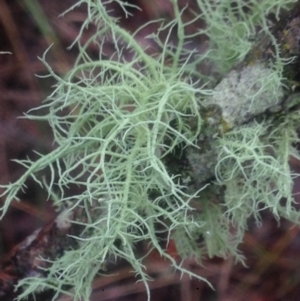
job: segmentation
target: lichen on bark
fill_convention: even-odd
[[[38,286],[48,289],[55,287],[58,295],[66,285],[74,287],[74,300],[89,300],[92,280],[109,257],[122,258],[129,262],[145,284],[150,301],[149,276],[143,265],[143,259],[135,251],[136,244],[145,240],[178,270],[191,276],[202,278],[186,269],[170,255],[161,243],[162,230],[167,241],[173,237],[183,260],[191,255],[200,259],[204,256],[234,256],[241,260],[237,245],[242,241],[248,218],[253,215],[259,223],[261,208],[272,210],[276,217],[283,216],[298,222],[299,214],[293,207],[291,184],[294,176],[288,166],[289,155],[297,154],[292,145],[297,141],[298,111],[290,112],[297,105],[297,98],[286,97],[295,90],[290,83],[297,82],[297,77],[284,78],[285,70],[293,61],[289,55],[281,57],[282,40],[276,32],[286,27],[282,24],[273,34],[267,26],[266,10],[275,13],[294,1],[257,1],[244,12],[244,1],[237,1],[237,7],[231,5],[231,1],[215,1],[197,0],[200,15],[186,23],[182,17],[187,7],[182,8],[176,0],[171,0],[175,19],[167,24],[161,23],[159,30],[150,36],[163,49],[153,55],[140,45],[135,37],[119,26],[118,21],[106,10],[105,1],[79,1],[74,5],[87,4],[89,15],[81,30],[94,23],[98,31],[82,46],[80,36],[77,41],[81,51],[73,69],[61,79],[42,58],[49,72],[57,81],[57,85],[44,104],[27,118],[39,120],[47,120],[52,127],[57,146],[55,150],[33,162],[28,159],[20,161],[28,170],[15,183],[4,185],[6,201],[2,208],[2,216],[30,177],[48,190],[50,196],[55,186],[59,192],[54,198],[56,207],[67,211],[53,225],[53,229],[65,231],[68,239],[59,241],[58,246],[64,245],[55,257],[45,251],[45,270],[42,277],[19,278],[18,287],[24,290],[19,299],[34,293]],[[205,77],[196,72],[197,63],[207,60],[224,70],[237,64],[212,90],[199,85]],[[98,59],[91,58],[85,50],[91,45],[103,49],[108,38],[112,39],[115,53],[106,60],[100,55]],[[185,48],[189,41],[204,34],[208,35],[211,45],[206,54],[195,54],[195,49]],[[246,54],[258,26],[264,33],[263,45],[258,42],[243,63],[239,62]],[[207,27],[196,34],[186,32],[186,27],[199,19],[207,23]],[[71,185],[84,186],[84,192],[69,197],[64,192]],[[37,175],[49,166],[52,173],[49,181],[46,185]],[[124,59],[123,54],[125,50],[132,53],[132,61]],[[176,46],[169,40],[174,31],[177,35]],[[168,33],[166,41],[160,41],[161,33]],[[281,197],[288,198],[284,208],[280,203]],[[286,100],[296,100],[292,107],[286,105]],[[46,115],[39,115],[41,109],[49,109]],[[123,0],[113,1],[124,7]],[[295,46],[290,40],[293,34],[285,42]],[[192,81],[196,74],[202,79]],[[237,231],[230,231],[233,225]]]

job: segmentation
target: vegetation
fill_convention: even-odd
[[[292,145],[299,140],[296,133],[298,113],[281,116],[276,120],[258,121],[232,127],[231,131],[224,131],[216,140],[217,158],[215,182],[204,182],[194,191],[189,190],[191,178],[184,178],[183,173],[171,174],[166,164],[166,158],[183,145],[197,153],[201,147],[198,142],[207,120],[200,109],[227,89],[223,81],[214,89],[216,78],[202,74],[198,67],[205,62],[214,67],[219,75],[224,75],[247,55],[258,28],[272,39],[266,15],[273,12],[278,17],[281,9],[288,9],[294,1],[236,1],[236,5],[231,5],[232,1],[197,1],[197,12],[179,5],[178,0],[169,0],[173,7],[174,19],[169,22],[157,20],[157,31],[147,37],[157,43],[159,51],[153,53],[137,42],[138,32],[130,33],[123,29],[107,8],[110,2],[116,2],[128,14],[131,6],[119,0],[99,1],[86,0],[77,2],[70,10],[79,5],[86,5],[89,14],[75,43],[80,51],[73,68],[63,77],[59,77],[46,62],[46,52],[42,60],[48,68],[50,76],[57,80],[56,88],[40,107],[33,110],[24,117],[36,120],[47,120],[51,126],[57,147],[53,152],[41,156],[37,161],[23,160],[18,162],[28,169],[16,182],[5,185],[6,202],[2,208],[2,218],[20,190],[26,189],[25,182],[30,177],[47,190],[58,210],[72,211],[77,206],[85,208],[85,216],[80,220],[69,220],[86,228],[77,239],[81,242],[79,249],[66,251],[63,256],[54,261],[46,278],[30,277],[17,284],[25,289],[19,300],[38,290],[53,288],[59,293],[64,291],[66,286],[73,286],[75,300],[89,300],[92,280],[109,258],[122,258],[129,262],[147,287],[149,278],[143,264],[144,257],[138,255],[134,247],[141,241],[149,241],[149,251],[155,249],[177,269],[192,276],[199,277],[186,269],[167,252],[166,246],[160,243],[161,231],[166,235],[168,241],[173,238],[182,260],[194,255],[200,261],[207,253],[211,257],[233,255],[242,260],[238,247],[243,238],[249,217],[253,216],[260,222],[260,211],[269,208],[276,217],[284,216],[296,223],[300,216],[293,207],[292,184],[294,175],[288,165],[289,155],[298,156]],[[246,73],[246,79],[259,87],[245,99],[247,107],[261,106],[262,93],[266,102],[281,95],[283,62],[278,49],[273,66],[268,66],[268,73]],[[188,45],[205,34],[209,38],[209,50],[202,54]],[[206,193],[211,186],[219,188],[226,186],[225,196],[213,203]],[[82,43],[81,34],[93,24],[97,29],[87,42]],[[65,192],[71,184],[85,188],[82,193],[70,197]],[[190,33],[189,26],[197,24],[202,19],[207,26]],[[91,45],[99,47],[99,58],[91,57],[88,50]],[[51,171],[51,180],[41,179],[40,173],[48,167]],[[114,53],[105,58],[107,42],[113,43]],[[240,87],[239,96],[249,92],[249,87]],[[188,11],[194,17],[186,21],[183,16]],[[197,211],[192,204],[194,200],[202,209]],[[195,160],[192,167],[197,171],[199,162]],[[279,201],[283,198],[287,199],[284,205]]]

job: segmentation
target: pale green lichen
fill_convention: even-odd
[[[219,154],[219,159],[216,168],[216,174],[219,182],[227,186],[225,201],[226,212],[234,224],[238,228],[247,227],[246,221],[250,216],[254,216],[257,222],[260,223],[260,211],[267,209],[271,210],[276,218],[283,216],[298,224],[300,216],[299,213],[295,214],[293,207],[294,199],[292,194],[293,180],[298,175],[291,171],[289,164],[289,157],[292,156],[298,157],[298,151],[292,146],[299,141],[296,129],[298,125],[299,112],[295,112],[286,117],[282,117],[281,123],[273,125],[265,122],[259,123],[255,122],[225,135],[220,141]],[[284,207],[282,203],[283,198],[285,203]]]
[[[275,106],[282,100],[283,95],[283,90],[280,73],[276,72],[262,63],[257,63],[253,65],[247,65],[237,70],[230,71],[220,83],[215,87],[213,96],[209,98],[204,102],[208,105],[215,104],[221,107],[223,120],[226,122],[228,129],[238,125],[243,124],[269,109]]]
[[[229,70],[236,62],[242,60],[247,52],[249,51],[252,45],[251,40],[257,37],[257,30],[260,26],[263,32],[268,33],[268,21],[266,16],[272,12],[278,20],[279,19],[281,10],[290,8],[295,1],[286,1],[278,0],[272,1],[268,0],[258,1],[250,1],[246,2],[241,0],[234,1],[230,0],[197,0],[197,4],[203,13],[207,27],[202,31],[208,35],[210,39],[210,49],[208,56],[211,60],[215,62],[219,70],[225,72]]]
[[[258,25],[270,35],[265,14],[278,11],[296,1],[239,1],[219,1],[197,0],[200,13],[189,24],[201,19],[207,23],[207,27],[193,34],[186,34],[182,14],[190,7],[180,8],[176,0],[171,0],[174,10],[174,19],[168,24],[161,23],[159,30],[151,35],[152,40],[159,41],[160,31],[169,32],[165,41],[160,41],[161,51],[151,56],[137,41],[134,35],[119,27],[117,21],[106,10],[106,3],[116,2],[127,11],[123,1],[94,1],[88,0],[77,2],[74,6],[86,3],[88,14],[77,41],[80,53],[72,70],[63,78],[57,76],[43,57],[43,62],[48,66],[50,74],[57,80],[57,85],[44,104],[26,117],[37,120],[47,120],[52,128],[57,148],[49,154],[43,155],[35,162],[24,160],[19,162],[28,169],[19,180],[5,186],[6,201],[2,208],[2,217],[19,191],[26,188],[25,181],[31,177],[41,186],[46,187],[59,209],[64,209],[65,215],[78,205],[84,207],[86,212],[83,235],[77,238],[80,242],[80,249],[68,251],[52,263],[47,278],[29,277],[19,283],[24,290],[17,300],[24,298],[35,291],[50,288],[59,293],[73,294],[75,300],[89,300],[92,280],[105,263],[106,259],[111,257],[122,258],[129,262],[145,284],[150,301],[147,272],[143,264],[143,259],[136,254],[135,245],[141,241],[151,242],[150,249],[156,249],[162,257],[167,258],[176,269],[191,276],[202,278],[185,269],[160,245],[157,224],[161,225],[169,238],[174,237],[179,252],[183,259],[193,255],[200,260],[205,254],[224,256],[233,255],[241,259],[237,248],[247,226],[247,218],[253,215],[259,220],[259,210],[269,207],[276,216],[282,215],[296,221],[298,215],[292,207],[293,199],[291,194],[292,176],[288,164],[288,157],[293,149],[291,145],[296,141],[295,130],[297,117],[290,117],[280,122],[277,129],[258,122],[226,134],[217,142],[218,158],[216,173],[220,184],[228,186],[224,201],[220,190],[219,203],[212,202],[206,184],[200,185],[194,193],[186,193],[189,177],[180,182],[180,174],[170,174],[164,164],[164,158],[173,152],[177,146],[185,145],[196,150],[192,157],[196,170],[201,161],[193,156],[199,148],[198,139],[201,134],[203,119],[199,112],[203,99],[209,97],[225,108],[233,96],[237,107],[240,98],[245,115],[251,109],[255,115],[276,103],[277,92],[281,93],[281,73],[276,68],[267,70],[255,66],[245,71],[241,87],[246,86],[247,91],[259,82],[258,89],[249,97],[244,97],[243,90],[234,96],[234,72],[215,90],[206,90],[190,80],[190,76],[205,78],[197,68],[199,62],[208,61],[223,72],[245,56],[251,44],[248,40],[254,36]],[[208,35],[211,46],[206,54],[197,53],[196,49],[189,50],[184,45],[204,33]],[[88,45],[99,45],[99,52],[104,51],[107,38],[114,44],[115,53],[107,60],[101,56],[96,60],[88,55]],[[93,23],[97,28],[95,33],[83,46],[80,41],[81,32]],[[83,193],[69,197],[65,192],[71,184],[84,187]],[[46,183],[38,176],[47,167],[51,172],[50,182]],[[254,99],[258,91],[263,102],[258,110]],[[257,74],[257,81],[246,84],[248,74]],[[177,34],[176,48],[172,43],[171,35],[176,28]],[[132,53],[132,59],[127,62],[123,55],[124,51]],[[91,207],[102,213],[96,217],[88,212]],[[185,122],[192,117],[196,120],[194,128]],[[192,201],[200,202],[199,211],[190,205]],[[226,105],[216,96],[226,93]],[[286,207],[281,206],[279,201],[281,197],[287,198]],[[74,287],[73,293],[65,292],[64,286]],[[47,109],[48,113],[42,116],[38,109]],[[80,221],[66,220],[62,225]],[[171,121],[176,119],[176,127],[170,126]],[[235,120],[225,120],[234,124],[239,122]],[[275,58],[281,63],[278,52]],[[231,231],[232,225],[236,226],[235,232]],[[242,112],[232,112],[237,115]]]

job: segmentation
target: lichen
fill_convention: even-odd
[[[265,63],[257,63],[253,65],[247,65],[238,70],[234,69],[228,73],[220,83],[215,87],[213,96],[212,96],[206,100],[207,105],[215,104],[221,107],[223,120],[226,122],[228,129],[245,123],[269,109],[277,105],[284,95],[281,80],[281,76],[271,68],[265,65]]]
[[[274,124],[263,122],[259,123],[255,122],[226,134],[220,141],[218,156],[218,163],[216,167],[216,174],[219,182],[227,186],[225,201],[226,212],[230,217],[234,225],[238,228],[246,228],[247,224],[245,222],[250,216],[254,216],[257,222],[261,224],[260,215],[260,211],[267,209],[271,210],[277,219],[281,216],[291,219],[294,223],[298,223],[300,215],[293,210],[294,198],[292,193],[293,179],[299,175],[290,170],[289,161],[290,156],[294,156],[298,157],[298,152],[293,146],[299,141],[297,133],[297,120],[299,117],[299,113],[295,112],[281,118],[280,123],[278,121]],[[280,202],[285,198],[285,206]],[[293,211],[293,215],[289,216]]]
[[[187,270],[169,254],[160,241],[157,225],[164,231],[168,240],[174,238],[182,260],[190,256],[201,259],[205,256],[226,256],[230,254],[241,260],[237,245],[242,241],[248,217],[254,215],[259,222],[259,210],[268,208],[277,216],[281,215],[295,220],[298,216],[292,206],[291,186],[293,177],[288,165],[288,157],[294,150],[291,145],[297,140],[295,131],[297,116],[281,119],[276,128],[271,123],[255,123],[227,131],[232,127],[245,122],[275,104],[282,93],[280,69],[258,65],[245,67],[239,75],[233,69],[214,90],[206,88],[190,78],[206,79],[197,68],[199,63],[207,61],[218,67],[222,74],[245,56],[259,26],[270,36],[265,15],[273,11],[278,17],[279,10],[296,1],[280,0],[236,1],[234,6],[231,1],[196,0],[200,14],[185,24],[183,15],[188,6],[181,8],[176,0],[171,1],[175,18],[168,24],[161,22],[158,31],[148,36],[162,48],[153,55],[138,43],[137,39],[118,25],[118,21],[106,11],[106,4],[113,2],[119,5],[126,11],[126,5],[122,0],[108,1],[81,0],[71,8],[86,3],[88,14],[81,31],[93,23],[97,29],[95,33],[83,46],[79,35],[75,42],[80,52],[74,67],[61,79],[46,62],[46,54],[42,59],[51,75],[58,81],[54,91],[40,107],[25,116],[30,119],[47,120],[52,128],[57,148],[49,154],[43,155],[36,161],[24,160],[18,162],[28,169],[16,182],[4,185],[6,200],[2,208],[2,218],[20,190],[25,189],[26,180],[31,177],[50,192],[58,209],[84,207],[81,225],[85,230],[77,238],[80,248],[66,251],[63,256],[53,261],[46,278],[30,277],[17,284],[24,290],[17,300],[25,298],[36,290],[54,289],[58,295],[67,285],[74,288],[74,300],[89,300],[92,281],[108,258],[122,258],[129,262],[146,286],[149,300],[148,276],[141,257],[136,254],[135,247],[138,242],[149,241],[150,249],[155,249],[180,272],[205,280],[192,272]],[[196,152],[206,154],[204,142],[213,139],[217,160],[207,164],[217,176],[218,183],[202,183],[201,174],[206,173]],[[168,158],[178,150],[186,151],[189,168],[186,172],[167,166]],[[98,45],[100,54],[108,38],[112,41],[115,51],[108,60],[100,56],[96,60],[88,55],[87,47]],[[206,55],[184,46],[191,40],[196,41],[203,33],[209,37],[210,47]],[[224,126],[220,128],[213,116],[201,115],[201,108],[207,104],[221,107]],[[192,34],[185,30],[187,25],[196,24],[201,19],[208,25]],[[69,197],[65,192],[71,184],[84,187],[83,192]],[[47,168],[51,169],[50,181],[45,184],[38,175]],[[124,51],[132,53],[132,61],[127,61],[123,56]],[[170,39],[175,30],[177,34],[176,48]],[[209,137],[206,125],[216,126]],[[283,208],[279,201],[282,196],[288,199]],[[281,64],[279,52],[275,54],[276,64]],[[81,222],[67,219],[62,225]],[[159,40],[162,32],[167,33],[165,41]],[[191,180],[195,185],[192,191],[187,189]],[[233,224],[237,231],[230,231]],[[94,210],[100,214],[89,214]],[[46,108],[49,112],[42,116]]]

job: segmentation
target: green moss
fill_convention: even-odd
[[[181,179],[182,173],[171,174],[165,165],[165,158],[183,145],[187,146],[188,160],[195,172],[188,175],[195,178],[201,173],[203,158],[197,158],[203,127],[204,117],[200,113],[205,98],[224,109],[224,122],[235,125],[239,123],[237,119],[241,112],[225,111],[234,96],[234,106],[238,106],[240,99],[245,115],[250,107],[254,116],[276,103],[281,80],[280,69],[261,69],[255,66],[247,68],[240,88],[253,91],[245,84],[250,73],[259,80],[258,90],[248,97],[240,90],[237,97],[232,83],[236,77],[234,71],[214,90],[206,89],[190,79],[191,75],[205,78],[197,69],[199,62],[208,61],[223,72],[244,57],[251,45],[249,39],[253,37],[257,26],[261,26],[270,36],[265,15],[272,11],[276,13],[294,1],[252,1],[246,6],[245,1],[215,1],[197,0],[198,6],[202,13],[188,22],[197,24],[198,19],[204,19],[208,26],[192,35],[186,33],[182,15],[185,11],[173,0],[174,20],[168,24],[162,24],[158,32],[151,34],[154,40],[159,41],[160,31],[168,31],[167,40],[159,42],[163,49],[154,55],[149,55],[133,36],[118,26],[117,20],[107,13],[104,1],[88,1],[78,1],[74,6],[87,3],[88,15],[82,30],[92,23],[96,25],[97,31],[83,46],[77,38],[80,53],[72,70],[62,78],[58,77],[46,62],[46,57],[42,59],[57,82],[55,89],[42,106],[25,117],[37,120],[47,120],[52,127],[57,147],[52,153],[42,156],[35,162],[25,160],[19,162],[27,167],[26,173],[17,181],[5,186],[6,201],[2,208],[2,217],[19,191],[25,188],[25,180],[31,176],[37,183],[46,188],[55,200],[57,208],[71,210],[76,206],[83,206],[86,210],[85,236],[79,238],[80,249],[65,252],[64,256],[53,262],[46,279],[28,278],[18,284],[24,288],[19,300],[34,292],[46,288],[54,288],[58,293],[64,291],[64,285],[73,286],[75,300],[89,300],[92,280],[108,257],[123,258],[129,262],[145,284],[150,301],[147,272],[140,257],[135,252],[135,244],[145,240],[178,270],[191,276],[202,278],[185,269],[160,245],[157,224],[161,224],[169,240],[172,236],[183,259],[193,255],[200,260],[204,256],[226,256],[231,254],[242,260],[237,248],[243,237],[247,224],[247,218],[254,215],[259,222],[259,211],[268,207],[277,216],[281,215],[295,220],[298,216],[292,207],[293,200],[291,190],[293,176],[289,170],[288,157],[293,150],[292,145],[296,140],[295,126],[296,116],[287,118],[274,127],[269,124],[255,122],[251,125],[238,128],[216,140],[217,159],[216,172],[220,187],[197,183],[197,189],[191,193],[187,192],[189,178]],[[87,52],[89,44],[97,45],[102,49],[108,36],[114,44],[115,53],[107,61],[100,56],[98,60],[91,59]],[[192,39],[196,40],[203,32],[209,36],[211,46],[205,56],[185,47],[186,43]],[[64,192],[71,185],[85,186],[83,193],[69,197]],[[38,178],[39,172],[50,167],[52,174],[50,181],[46,184]],[[172,47],[171,34],[177,28],[177,48]],[[133,60],[127,62],[123,56],[124,51],[132,53]],[[286,206],[282,207],[279,201],[283,197],[287,198]],[[39,113],[40,109],[47,109],[49,113],[43,116]],[[126,10],[125,2],[116,0],[118,4]],[[197,210],[192,204],[195,199],[201,209]],[[227,92],[223,103],[218,95]],[[94,208],[100,215],[88,214]],[[237,228],[234,234],[230,231],[233,224]],[[59,193],[53,194],[54,186],[58,188]],[[176,127],[171,126],[172,121],[176,121]],[[193,119],[193,126],[186,121]],[[61,111],[70,112],[62,116]],[[224,184],[227,188],[224,196]],[[279,53],[277,57],[280,66]],[[257,94],[259,101],[255,102]]]

